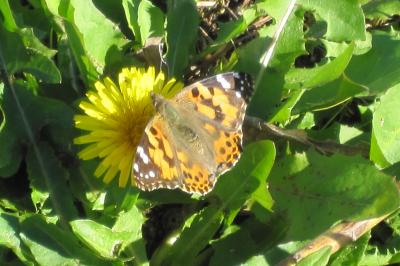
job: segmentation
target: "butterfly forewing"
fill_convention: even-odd
[[[134,166],[134,173],[138,187],[147,190],[152,190],[158,188],[179,188],[186,192],[204,194],[209,192],[214,187],[216,176],[232,168],[238,160],[242,149],[242,125],[248,100],[251,94],[251,80],[248,75],[231,72],[230,73],[220,74],[194,83],[184,88],[180,93],[170,100],[178,113],[189,122],[172,123],[170,119],[159,114],[149,123],[137,151]],[[191,126],[191,134],[195,133],[197,141],[201,141],[199,147],[207,147],[211,152],[204,153],[192,147],[195,143],[185,143],[184,139],[193,139],[183,137],[176,134],[182,126]]]
[[[138,187],[144,190],[153,190],[159,188],[167,188],[171,189],[179,187],[179,176],[180,174],[176,165],[176,155],[175,148],[172,143],[167,134],[164,122],[161,116],[157,115],[149,122],[146,128],[136,152],[133,168],[133,172],[136,179],[136,183]]]

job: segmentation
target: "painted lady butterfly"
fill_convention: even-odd
[[[148,124],[137,149],[133,166],[133,172],[138,187],[143,190],[152,190],[160,188],[166,188],[170,189],[179,188],[185,192],[205,194],[212,190],[216,181],[216,177],[233,167],[238,160],[242,150],[242,127],[248,99],[251,95],[252,83],[249,74],[230,72],[210,77],[194,83],[186,87],[172,99],[166,99],[159,95],[152,95],[154,105],[157,112],[153,119]]]

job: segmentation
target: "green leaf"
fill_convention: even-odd
[[[308,111],[315,110],[327,109],[335,106],[342,103],[352,97],[367,91],[363,86],[362,86],[349,80],[345,75],[341,75],[338,79],[321,86],[310,89],[305,91],[301,98],[296,104],[294,108],[293,113],[303,113]]]
[[[227,223],[230,224],[233,220],[237,213],[246,201],[250,198],[262,205],[265,209],[270,209],[272,205],[272,200],[266,188],[266,180],[273,165],[275,157],[275,147],[272,141],[265,140],[253,143],[247,146],[246,146],[240,159],[235,168],[228,172],[219,179],[212,193],[218,196],[223,203],[225,209],[229,210],[229,214],[227,217]]]
[[[353,243],[350,244],[341,249],[331,257],[330,265],[334,266],[349,265],[360,265],[360,262],[366,250],[369,241],[371,237],[369,233],[367,233]]]
[[[211,46],[211,48],[220,46],[222,44],[227,43],[244,32],[249,26],[257,17],[261,15],[261,12],[258,13],[257,6],[253,6],[243,11],[243,16],[242,16],[236,20],[225,22],[221,22],[219,25],[220,29],[217,37],[215,41]]]
[[[0,55],[2,59],[0,63],[3,64],[9,75],[13,75],[18,72],[28,72],[34,75],[40,80],[50,83],[60,83],[61,79],[59,71],[51,58],[54,55],[55,51],[49,49],[42,44],[40,42],[33,34],[32,30],[28,29],[21,30],[17,29],[16,32],[11,32],[4,28],[0,24],[0,38],[2,41],[0,44]]]
[[[128,21],[128,25],[129,27],[132,31],[135,37],[136,42],[139,42],[139,40],[142,40],[140,32],[140,27],[138,23],[138,11],[139,5],[141,1],[139,0],[122,0],[122,5],[124,9],[125,15]]]
[[[105,258],[112,259],[116,258],[119,253],[124,242],[128,240],[131,236],[124,232],[115,232],[111,229],[92,220],[75,220],[70,223],[73,231],[77,237],[87,245],[91,249],[101,256]]]
[[[141,41],[142,45],[145,45],[147,39],[151,37],[162,37],[164,33],[164,14],[159,8],[155,6],[148,0],[144,0],[140,2],[138,9],[138,24],[141,25],[140,30]]]
[[[28,247],[33,255],[36,262],[40,265],[108,265],[110,264],[99,259],[88,250],[80,244],[78,240],[69,232],[62,230],[58,227],[56,225],[47,223],[41,216],[35,215],[25,219],[21,224],[21,239]]]
[[[157,263],[165,263],[171,265],[190,265],[194,262],[196,255],[208,245],[210,241],[217,231],[221,224],[223,217],[221,210],[214,206],[209,206],[195,214],[188,220],[179,237],[171,246],[165,246],[160,250],[158,254],[153,256],[151,264],[158,265]]]
[[[197,36],[199,20],[195,2],[192,0],[184,0],[180,1],[169,1],[167,17],[167,43],[168,51],[167,49],[166,59],[168,67],[168,74],[170,78],[172,77],[181,78],[184,70],[188,65],[189,61],[189,56],[192,54],[195,40]]]
[[[71,109],[63,103],[59,101],[42,97],[35,96],[25,88],[20,85],[20,81],[14,84],[15,95],[10,87],[3,88],[3,90],[0,85],[0,105],[4,118],[0,132],[0,144],[2,148],[0,150],[0,172],[4,176],[10,176],[17,170],[22,158],[22,151],[26,143],[32,143],[32,138],[36,138],[42,129],[45,127],[51,130],[59,129],[60,135],[67,143],[72,138],[72,117],[73,113]]]
[[[400,84],[399,84],[387,90],[387,92],[380,99],[380,103],[376,109],[373,115],[373,119],[372,123],[373,127],[373,133],[375,137],[377,144],[385,159],[391,164],[393,164],[400,161],[400,121],[398,118],[397,109],[398,111],[398,105],[400,101]]]
[[[394,15],[399,14],[400,6],[400,2],[396,0],[375,0],[369,2],[362,6],[363,9],[365,14],[366,18],[372,19],[377,18],[381,19],[385,19],[389,18]]]
[[[300,266],[320,266],[327,265],[331,252],[331,247],[329,246],[327,246],[309,255],[300,261],[297,265]]]
[[[114,225],[112,228],[112,232],[120,232],[125,234],[129,236],[121,245],[121,249],[125,249],[134,256],[135,259],[138,264],[142,264],[148,261],[147,259],[144,241],[142,237],[142,227],[145,220],[143,216],[136,207],[137,206],[132,206],[132,208],[125,212],[121,212]]]
[[[114,49],[119,50],[127,43],[117,25],[113,24],[110,20],[101,13],[91,1],[85,1],[73,0],[66,2],[55,3],[49,0],[45,0],[48,9],[53,15],[57,17],[61,16],[65,19],[64,24],[66,33],[70,39],[70,44],[76,60],[78,61],[78,66],[82,64],[86,65],[86,71],[88,75],[95,75],[92,68],[96,69],[98,72],[102,72],[106,64],[110,60],[108,56]],[[123,56],[120,51],[120,56]],[[81,65],[80,70],[83,70]],[[84,62],[79,63],[80,60]]]
[[[369,89],[371,95],[382,93],[387,89],[399,83],[400,83],[400,59],[400,46],[398,45],[400,38],[393,32],[389,33],[381,32],[373,32],[372,39],[372,49],[367,53],[357,56],[353,56],[345,72],[348,77],[355,82],[361,84]]]
[[[22,245],[19,235],[20,231],[20,227],[18,218],[9,214],[0,211],[0,246],[4,245],[12,250],[17,257],[24,263],[29,264],[30,259],[29,255]]]
[[[254,88],[255,92],[248,109],[249,114],[263,118],[266,118],[277,112],[277,107],[281,102],[282,95],[284,91],[284,75],[293,64],[296,57],[304,53],[305,49],[304,47],[303,18],[303,13],[294,12],[290,17],[281,36],[278,41],[274,53],[274,55],[269,65],[274,71],[267,70],[263,75],[258,87]],[[240,47],[236,51],[232,56],[237,56],[238,61],[234,69],[240,71],[250,73],[255,80],[258,78],[260,66],[260,59],[266,51],[277,28],[277,24],[259,29],[259,37]],[[257,9],[264,10],[278,22],[287,10],[288,1],[274,1],[268,0],[257,4]]]
[[[275,201],[275,210],[286,215],[290,225],[288,236],[292,239],[305,239],[316,235],[324,231],[333,224],[341,220],[359,220],[384,215],[399,207],[399,197],[397,189],[391,177],[379,171],[366,160],[358,156],[346,156],[339,154],[328,157],[322,156],[312,151],[305,154],[287,156],[276,163],[270,175],[270,191]]]
[[[354,44],[348,46],[344,52],[339,56],[328,63],[311,69],[303,69],[297,68],[291,69],[288,73],[285,78],[286,83],[286,87],[291,88],[311,88],[323,85],[333,81],[341,76],[343,72],[346,68],[352,56]]]
[[[30,181],[30,186],[32,190],[31,195],[33,202],[38,209],[49,215],[55,215],[61,218],[62,222],[68,221],[76,217],[77,213],[73,201],[74,201],[68,188],[67,181],[68,173],[61,165],[60,161],[55,157],[54,152],[45,142],[40,142],[32,145],[31,149],[29,149],[26,159],[28,176]]]
[[[245,262],[247,258],[254,254],[258,247],[247,230],[243,229],[240,229],[240,227],[235,225],[236,226],[231,226],[226,229],[225,232],[230,232],[211,244],[214,251],[214,253],[211,259],[210,264],[211,266],[222,265],[241,265]]]
[[[311,11],[326,21],[327,26],[325,38],[329,40],[339,42],[343,41],[364,40],[365,38],[365,33],[364,16],[361,8],[357,0],[322,1],[318,0],[300,0],[296,3],[305,9]]]

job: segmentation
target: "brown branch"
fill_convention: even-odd
[[[283,266],[295,265],[303,259],[309,255],[318,251],[328,246],[332,247],[331,248],[331,254],[336,253],[339,249],[348,244],[355,241],[371,229],[380,222],[389,216],[389,214],[376,218],[368,219],[363,221],[355,222],[343,222],[333,227],[319,236],[304,247],[299,250],[290,256],[281,261],[278,265]]]
[[[300,143],[307,146],[315,148],[318,151],[324,154],[333,154],[337,152],[343,153],[347,155],[353,155],[360,154],[365,157],[368,157],[368,147],[362,146],[355,146],[343,144],[336,143],[336,142],[327,140],[325,141],[316,140],[308,136],[304,130],[292,129],[284,129],[271,124],[265,122],[261,119],[254,117],[250,116],[246,116],[244,123],[244,129],[245,143],[251,140],[264,139],[270,139],[278,141],[283,139]]]

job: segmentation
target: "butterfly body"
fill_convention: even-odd
[[[230,169],[236,163],[240,156],[242,135],[241,128],[243,122],[246,106],[246,102],[240,89],[244,90],[252,86],[248,76],[244,76],[231,72],[232,73],[221,74],[195,83],[186,87],[172,99],[166,99],[159,95],[152,95],[153,102],[157,113],[148,124],[137,150],[133,167],[133,172],[136,178],[137,187],[146,190],[151,190],[159,188],[181,188],[184,192],[206,194],[214,187],[217,176]]]

